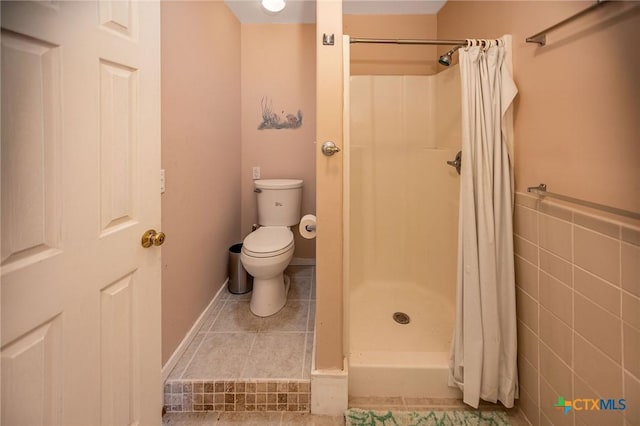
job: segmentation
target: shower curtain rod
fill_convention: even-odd
[[[383,39],[361,38],[350,38],[350,44],[361,43],[393,44],[423,45],[466,45],[468,41],[464,40],[447,40],[425,39]]]

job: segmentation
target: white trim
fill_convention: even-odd
[[[351,245],[350,236],[350,189],[351,185],[350,178],[351,174],[350,165],[350,154],[351,150],[350,131],[350,61],[350,35],[343,35],[343,152],[343,216],[342,220],[343,226],[343,316],[344,320],[343,329],[343,354],[346,358],[350,342],[350,282],[351,266],[350,249]]]
[[[346,358],[345,357],[343,370],[317,370],[313,369],[311,373],[311,414],[340,416],[348,409],[348,370]]]
[[[315,328],[312,357],[311,386],[311,414],[330,415],[336,416],[344,414],[348,407],[348,373],[347,358],[343,359],[343,370],[317,370],[315,364],[316,342]]]
[[[296,258],[294,257],[289,264],[291,266],[315,266],[316,264],[316,259],[314,258]]]
[[[163,385],[173,369],[192,341],[215,304],[219,299],[223,291],[226,291],[229,280],[228,276],[223,284],[207,306],[196,320],[193,325],[164,366],[162,367],[161,374],[161,378]]]

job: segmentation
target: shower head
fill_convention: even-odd
[[[447,53],[440,56],[438,62],[443,65],[445,66],[449,66],[451,62],[451,53],[453,52],[447,52]]]
[[[462,46],[456,46],[444,54],[440,56],[438,62],[443,65],[446,66],[451,66],[452,56],[455,51],[461,47]]]

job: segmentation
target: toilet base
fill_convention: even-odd
[[[267,279],[254,278],[253,287],[253,291],[250,303],[250,309],[253,314],[262,317],[267,317],[275,314],[281,310],[286,304],[288,292],[290,287],[290,278],[282,273],[275,277]]]

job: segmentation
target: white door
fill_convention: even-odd
[[[2,425],[160,425],[161,408],[160,357],[160,247],[142,248],[140,242],[143,231],[160,226],[159,168],[160,164],[160,58],[159,4],[154,2],[41,1],[40,2],[1,2],[2,35],[1,92],[2,101],[1,200],[1,299]]]

